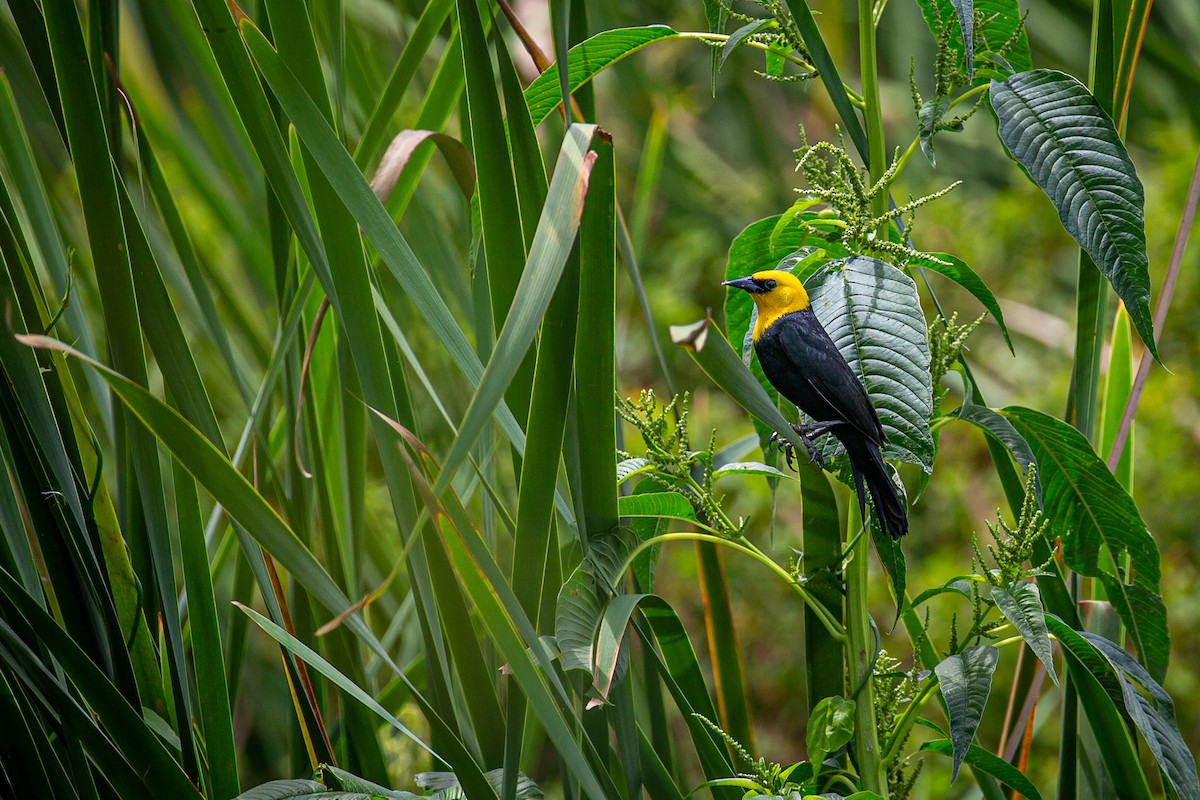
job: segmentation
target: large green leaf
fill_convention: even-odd
[[[618,501],[619,514],[624,517],[663,517],[681,519],[687,521],[696,521],[692,504],[681,494],[674,492],[657,492],[620,497]]]
[[[1069,75],[1051,70],[1033,70],[991,83],[991,102],[999,122],[999,135],[1006,149],[1053,202],[1063,226],[1103,273],[1125,305],[1144,345],[1158,359],[1149,305],[1150,295],[1142,184],[1111,119],[1084,85]]]
[[[1040,412],[1020,407],[1007,407],[1001,412],[1027,441],[1037,459],[1045,513],[1063,542],[1063,553],[1068,566],[1083,574],[1101,579],[1136,648],[1140,659],[1155,677],[1162,678],[1168,665],[1170,645],[1165,608],[1159,593],[1159,551],[1129,494],[1122,488],[1082,434],[1069,425]],[[1129,557],[1132,577],[1130,581],[1110,572],[1109,564],[1120,561],[1124,555]],[[1107,548],[1110,558],[1101,558],[1101,547]]]
[[[1124,702],[1120,681],[1108,662],[1081,634],[1052,614],[1046,614],[1047,628],[1058,641],[1064,655],[1064,664],[1080,696],[1079,707],[1086,713],[1093,732],[1097,733],[1095,741],[1104,765],[1115,786],[1120,786],[1123,797],[1148,800],[1151,794],[1127,717],[1122,713]]]
[[[1096,634],[1081,632],[1081,637],[1091,644],[1107,661],[1119,679],[1125,707],[1175,792],[1183,800],[1197,800],[1200,796],[1200,782],[1194,757],[1179,730],[1175,719],[1174,702],[1157,681],[1121,647]],[[1146,697],[1134,687],[1135,682],[1151,696]]]
[[[949,656],[934,667],[944,699],[950,723],[950,736],[953,747],[953,764],[951,781],[955,780],[983,714],[991,688],[993,675],[998,661],[999,651],[994,646],[970,646],[958,654]]]
[[[929,427],[932,411],[932,383],[927,329],[913,281],[897,268],[873,258],[851,257],[840,268],[816,275],[807,285],[814,312],[847,362],[865,385],[888,438],[884,451],[886,457],[920,465],[927,473],[932,470],[934,447]],[[834,437],[825,437],[821,444],[827,457],[842,452]]]
[[[1025,582],[1018,582],[1005,587],[995,586],[991,587],[991,595],[1001,613],[1010,621],[1045,667],[1053,682],[1058,686],[1058,678],[1054,669],[1052,652],[1048,633],[1046,627],[1040,593],[1036,584]]]
[[[583,560],[564,584],[559,594],[555,623],[555,634],[560,650],[563,668],[583,670],[591,672],[595,664],[594,651],[598,628],[612,597],[614,585],[620,577],[618,571],[639,541],[638,536],[629,528],[618,528],[610,535],[596,538],[590,545]]]
[[[654,42],[678,37],[679,33],[664,25],[654,25],[642,27],[623,28],[604,31],[571,48],[568,54],[568,83],[572,92],[588,82],[599,72],[628,55]],[[535,127],[541,124],[562,101],[558,64],[553,64],[533,81],[525,92],[531,118]]]

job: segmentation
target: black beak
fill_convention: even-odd
[[[750,277],[745,277],[739,279],[723,282],[723,285],[743,290],[752,293],[758,293],[762,291],[761,287]]]

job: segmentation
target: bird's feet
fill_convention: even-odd
[[[818,422],[805,425],[793,424],[792,428],[804,444],[809,453],[809,459],[808,463],[817,465],[819,469],[825,469],[826,463],[814,441],[814,437],[824,434],[837,424],[836,422]],[[777,431],[771,435],[770,440],[784,455],[788,467],[796,472],[796,467],[794,462],[796,458],[794,445]]]

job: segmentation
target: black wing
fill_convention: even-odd
[[[850,367],[810,309],[783,316],[766,330],[755,346],[766,377],[784,396],[816,421],[843,420],[878,445],[882,445],[885,436],[875,410],[862,383]]]

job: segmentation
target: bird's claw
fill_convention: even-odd
[[[803,442],[809,454],[808,464],[817,464],[819,469],[825,469],[825,462],[824,458],[810,437],[810,431],[807,426],[793,425],[793,429]],[[782,436],[777,430],[770,436],[770,442],[777,447],[784,456],[788,468],[797,472],[795,448],[792,442]]]

